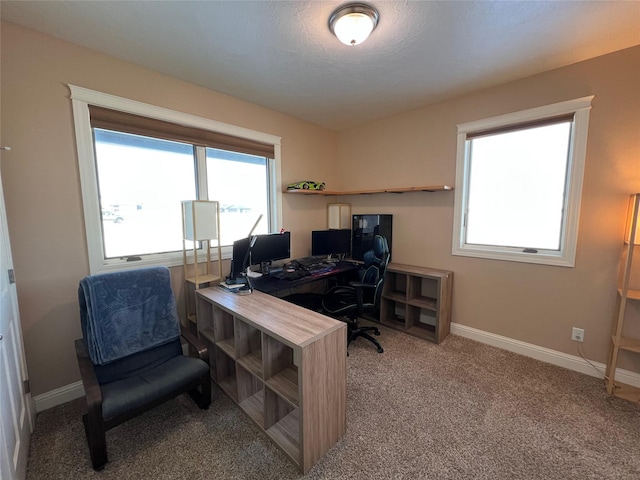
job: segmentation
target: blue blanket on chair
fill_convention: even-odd
[[[80,283],[79,296],[83,334],[86,341],[91,359],[94,364],[102,365],[132,354],[164,344],[179,337],[180,333],[179,321],[176,310],[176,305],[171,286],[169,269],[165,267],[155,267],[127,271],[86,276]]]

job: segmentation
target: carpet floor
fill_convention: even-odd
[[[547,480],[594,479],[640,479],[640,405],[606,396],[603,381],[453,335],[438,346],[383,327],[379,338],[386,352],[379,354],[369,342],[360,338],[351,344],[347,364],[347,434],[303,477],[285,454],[276,447],[226,395],[214,385],[210,410],[201,412],[186,394],[107,432],[109,461],[102,472],[92,471],[81,419],[82,405],[81,399],[38,413],[30,446],[27,480],[114,479],[328,479],[543,479]]]

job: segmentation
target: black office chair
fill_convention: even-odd
[[[376,313],[379,309],[380,301],[386,270],[389,260],[389,250],[386,238],[377,234],[374,238],[372,249],[364,253],[364,266],[359,272],[359,280],[350,282],[346,285],[340,285],[332,288],[322,298],[323,311],[330,316],[341,319],[347,318],[348,328],[348,345],[358,337],[364,337],[376,346],[379,353],[383,353],[383,349],[379,342],[367,332],[373,332],[376,336],[380,334],[378,327],[360,326],[357,319],[366,313]]]

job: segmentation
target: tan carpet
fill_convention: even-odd
[[[606,397],[603,381],[451,335],[439,346],[382,327],[383,355],[362,338],[352,344],[347,362],[348,434],[303,478],[314,479],[581,479],[640,479],[640,406],[621,400]],[[40,413],[32,436],[27,480],[84,479],[287,479],[302,478],[290,460],[214,385],[212,406],[204,413],[185,395],[106,433],[110,460],[102,472],[92,471],[81,420],[81,401],[75,401]]]

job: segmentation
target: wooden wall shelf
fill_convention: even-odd
[[[318,195],[329,196],[352,195],[366,195],[386,193],[394,193],[398,194],[412,192],[428,192],[449,191],[453,190],[453,187],[448,185],[434,185],[430,186],[405,187],[395,188],[388,188],[364,190],[348,191],[311,190],[297,189],[285,189],[283,193],[302,195]]]

